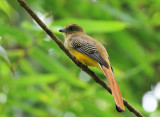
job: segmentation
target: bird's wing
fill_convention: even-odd
[[[97,49],[97,48],[93,43],[85,41],[86,40],[82,40],[73,38],[71,40],[71,47],[76,50],[84,54],[85,54],[90,57],[96,61],[101,65],[103,65],[107,68],[109,68],[109,66],[105,59],[100,55]]]

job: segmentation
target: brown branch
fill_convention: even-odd
[[[53,32],[48,28],[47,27],[38,17],[25,2],[24,0],[17,0],[19,3],[30,15],[39,25],[52,39],[52,40],[56,42],[56,43],[64,52],[73,62],[89,75],[100,85],[104,88],[111,94],[111,90],[109,86],[102,80],[97,76],[96,76],[94,72],[89,69],[88,68],[88,67],[79,62],[65,47],[63,44]],[[129,111],[134,113],[137,117],[145,117],[137,110],[124,99],[123,100],[124,104],[128,109]]]

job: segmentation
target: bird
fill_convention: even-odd
[[[95,67],[99,69],[103,72],[107,79],[109,83],[111,90],[116,106],[116,110],[119,112],[124,112],[125,110],[125,109],[122,96],[118,85],[116,81],[114,76],[114,72],[109,59],[109,56],[104,46],[99,42],[87,34],[85,33],[84,29],[80,26],[76,24],[69,24],[59,30],[60,33],[61,31],[64,35],[64,44],[65,46],[70,52],[72,54],[83,64],[91,67]]]

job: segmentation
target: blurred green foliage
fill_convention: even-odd
[[[122,113],[118,113],[115,108],[113,97],[97,84],[87,75],[78,68],[62,51],[44,32],[32,19],[17,2],[16,0],[0,0],[0,47],[3,47],[9,56],[12,66],[15,72],[15,76],[14,78],[8,66],[0,55],[0,117],[82,117],[134,117],[134,115],[126,109],[126,112]],[[132,105],[147,117],[155,114],[160,113],[159,109],[152,113],[147,113],[142,107],[142,97],[146,91],[151,90],[151,86],[154,86],[159,81],[160,71],[160,4],[160,0],[146,0],[142,1],[138,0],[87,0],[36,0],[32,1],[26,0],[26,1],[38,15],[53,31],[63,42],[64,40],[62,34],[57,31],[65,25],[71,23],[76,23],[82,26],[87,33],[102,43],[106,48],[110,56],[111,62],[115,72],[117,81],[121,90],[122,95]],[[91,68],[99,76],[107,82],[104,75],[98,69]]]

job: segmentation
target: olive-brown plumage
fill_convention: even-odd
[[[121,112],[125,110],[122,97],[117,83],[114,77],[114,75],[112,67],[110,63],[108,54],[106,50],[102,44],[85,33],[82,27],[78,25],[74,24],[68,24],[70,25],[66,25],[63,29],[60,29],[59,31],[64,33],[65,41],[65,43],[64,43],[66,47],[78,60],[84,64],[89,66],[96,67],[103,71],[108,81],[111,88],[112,94],[114,98],[116,105],[116,107],[117,111]]]

